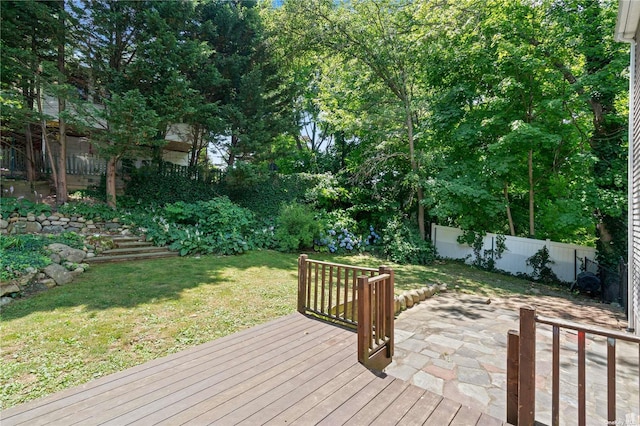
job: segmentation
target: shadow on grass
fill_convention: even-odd
[[[3,307],[0,316],[1,321],[8,321],[26,316],[38,312],[47,312],[62,308],[81,307],[88,311],[118,308],[131,308],[148,303],[157,303],[173,299],[178,300],[184,292],[204,285],[211,286],[221,286],[233,282],[240,271],[255,267],[268,270],[271,277],[281,276],[283,279],[295,281],[296,265],[296,256],[267,251],[256,251],[237,256],[219,256],[183,257],[96,265],[69,284],[17,300]],[[259,285],[260,277],[265,272],[256,272],[255,276],[244,273],[247,286]]]

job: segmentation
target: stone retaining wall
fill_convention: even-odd
[[[129,227],[120,223],[118,218],[108,221],[103,220],[99,218],[92,220],[88,220],[81,216],[66,216],[58,213],[49,215],[44,214],[36,215],[31,213],[26,216],[21,216],[17,214],[13,214],[8,220],[0,219],[0,234],[26,234],[35,233],[58,234],[66,232],[74,232],[83,234],[106,233],[120,233]]]

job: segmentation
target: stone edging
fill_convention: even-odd
[[[447,284],[441,284],[439,285],[432,285],[413,290],[404,291],[402,294],[394,296],[394,311],[396,315],[405,310],[433,296],[438,293],[447,291]]]

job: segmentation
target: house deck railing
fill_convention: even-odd
[[[394,274],[392,269],[383,266],[377,269],[312,260],[306,255],[300,255],[298,262],[298,312],[305,314],[312,314],[320,318],[358,329],[358,358],[365,366],[380,370],[390,363],[393,351],[394,291]]]
[[[582,426],[586,424],[586,346],[585,342],[587,334],[605,337],[607,346],[606,367],[607,398],[606,399],[608,424],[619,424],[616,409],[616,341],[625,341],[638,344],[638,354],[640,359],[640,337],[590,326],[581,325],[567,321],[537,316],[535,309],[523,306],[520,310],[520,331],[509,330],[507,346],[507,423],[529,425],[535,423],[536,361],[536,324],[544,324],[552,327],[552,400],[551,425],[560,425],[560,329],[577,331],[577,379],[578,425]]]

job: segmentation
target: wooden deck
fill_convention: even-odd
[[[1,426],[20,425],[156,425],[204,424],[289,425],[370,425],[414,424],[443,425],[502,425],[500,421],[463,405],[384,374],[375,374],[357,362],[357,337],[354,332],[296,313],[170,356],[164,357],[50,396],[14,407],[0,413]]]

